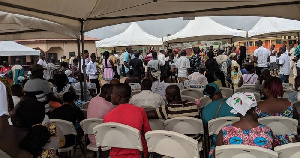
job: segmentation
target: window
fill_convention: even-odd
[[[282,44],[282,40],[280,39],[276,39],[276,44]]]
[[[249,46],[253,46],[253,41],[249,41]]]
[[[73,57],[74,55],[75,57],[75,52],[69,52],[69,58]]]
[[[26,56],[11,56],[11,65],[15,65],[15,61],[18,57],[19,58],[21,62],[21,66],[22,65],[26,64]]]
[[[50,62],[51,58],[54,58],[56,63],[57,61],[57,53],[47,53],[47,62]]]

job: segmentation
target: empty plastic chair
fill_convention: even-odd
[[[85,158],[86,158],[86,150],[90,150],[96,152],[98,152],[98,147],[94,146],[91,144],[89,144],[88,146],[87,141],[88,138],[87,138],[89,134],[94,134],[93,132],[93,128],[98,125],[102,123],[103,123],[103,119],[94,118],[91,118],[83,120],[80,122],[81,127],[84,132],[85,138],[85,152],[84,154]]]
[[[143,156],[143,144],[142,146],[140,131],[137,129],[130,126],[118,123],[103,123],[101,124],[96,126],[93,130],[94,133],[96,138],[96,143],[97,147],[102,146],[113,147],[129,149],[136,149],[140,151],[141,152],[140,154],[142,158]]]
[[[298,120],[286,117],[278,116],[271,116],[269,117],[259,118],[258,121],[259,123],[267,126],[270,127],[273,132],[274,135],[278,135],[293,134],[297,134],[297,132]]]
[[[291,143],[275,147],[274,150],[275,151],[278,153],[278,157],[281,158],[299,158],[300,156],[300,144],[299,142],[297,143]]]
[[[171,131],[157,130],[155,131],[150,131],[145,134],[146,142],[147,140],[148,151],[151,152],[155,152],[162,155],[178,158],[200,158],[198,146],[198,142],[195,140],[189,137],[179,133]]]
[[[130,86],[133,91],[137,90],[141,90],[141,85],[138,83],[129,83]]]
[[[189,87],[189,85],[195,85],[199,84],[199,82],[195,80],[187,80],[185,81],[184,82],[184,87]]]
[[[216,158],[278,158],[278,153],[271,150],[260,147],[255,146],[243,145],[224,145],[220,146],[216,146],[215,155]]]
[[[221,92],[224,98],[228,98],[232,96],[233,94],[233,90],[230,88],[220,87]]]

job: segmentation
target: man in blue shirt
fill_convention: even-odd
[[[131,46],[127,46],[126,49],[126,50],[123,54],[123,59],[124,65],[123,63],[125,70],[125,71],[126,76],[129,70],[129,66],[130,56],[129,52],[130,53],[132,49]]]

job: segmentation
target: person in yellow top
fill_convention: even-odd
[[[115,56],[116,52],[115,50],[112,50],[110,54],[109,59],[110,60],[112,61],[114,66],[113,67],[114,74],[114,78],[119,78],[118,75],[117,69],[118,65],[118,58]]]
[[[242,76],[242,74],[240,70],[240,66],[237,62],[237,57],[236,53],[232,53],[230,54],[231,62],[231,76],[232,84],[234,88],[234,89],[238,88],[238,84],[240,79]]]

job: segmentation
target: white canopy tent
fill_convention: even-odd
[[[220,24],[208,17],[196,17],[195,20],[191,20],[184,28],[173,35],[164,38],[164,42],[169,43],[179,43],[195,41],[202,41],[225,40],[229,42],[238,40],[246,37],[246,32],[244,31],[233,29],[226,26]]]
[[[40,50],[37,50],[24,46],[13,41],[1,41],[0,44],[0,56],[23,56],[38,55],[40,54]]]
[[[4,41],[30,39],[36,39],[45,38],[49,39],[53,38],[57,39],[58,38],[79,38],[79,32],[77,32],[60,24],[59,24],[45,20],[42,20],[37,18],[14,14],[0,11],[0,41]]]
[[[262,17],[258,22],[252,29],[248,31],[248,36],[251,38],[274,37],[283,36],[299,36],[298,34],[300,31],[300,21],[287,19],[272,17]]]
[[[102,41],[96,41],[96,47],[102,47],[100,48],[110,47],[108,48],[115,47],[134,46],[160,46],[163,44],[161,39],[149,34],[143,30],[141,28],[136,22],[133,22],[125,31],[115,36],[101,40]]]
[[[244,16],[248,15],[257,16],[273,16],[300,20],[300,1],[298,0],[248,0],[209,0],[211,1],[203,0],[132,0],[128,1],[120,0],[59,0],[52,1],[46,0],[0,0],[0,7],[2,11],[21,14],[48,20],[64,25],[78,31],[82,30],[86,31],[105,26],[121,23],[144,20],[157,19],[187,16],[185,17],[208,16],[230,16],[237,15]],[[84,22],[84,26],[80,25]]]

